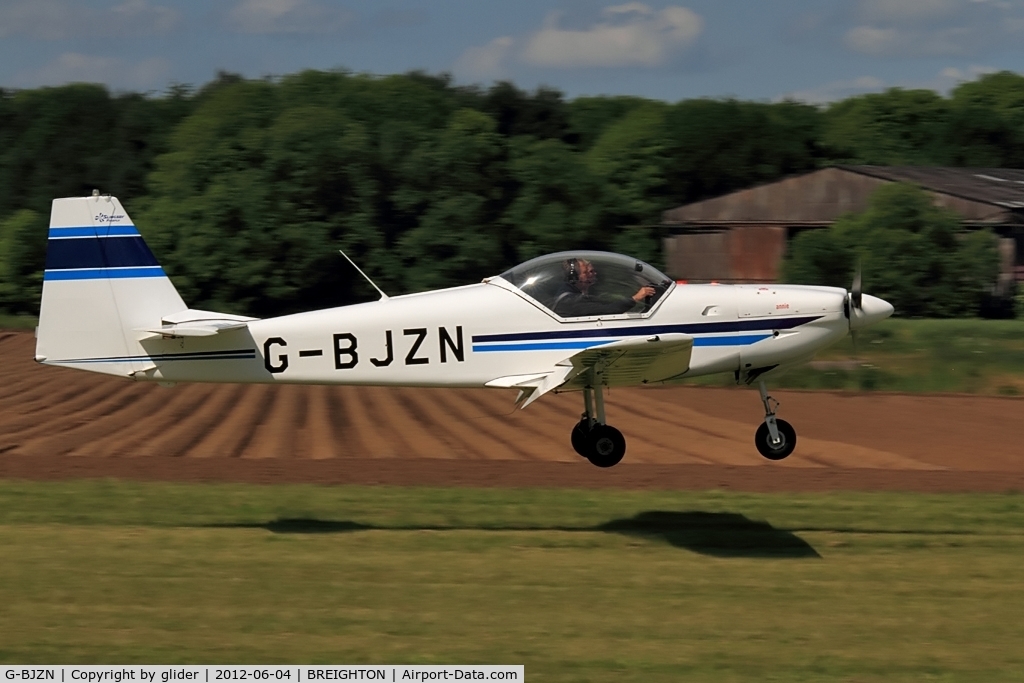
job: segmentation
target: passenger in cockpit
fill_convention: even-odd
[[[620,314],[631,311],[635,307],[656,294],[655,288],[649,285],[644,286],[631,296],[613,292],[607,293],[591,292],[592,287],[598,282],[598,274],[595,267],[590,261],[579,258],[567,258],[562,264],[564,279],[563,288],[554,301],[553,309],[556,314],[562,317],[573,317]]]

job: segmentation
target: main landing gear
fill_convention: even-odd
[[[603,397],[603,387],[598,381],[583,389],[584,411],[581,419],[571,430],[571,445],[576,452],[598,467],[609,468],[619,463],[625,455],[626,444],[621,432],[605,423],[605,409]],[[795,429],[786,421],[775,417],[779,403],[767,393],[763,379],[759,384],[760,395],[765,411],[765,419],[755,433],[755,444],[761,456],[773,461],[783,460],[793,452],[797,439]]]
[[[755,436],[755,444],[760,454],[767,459],[775,461],[781,460],[789,456],[794,450],[796,443],[796,431],[787,421],[776,418],[776,413],[779,403],[768,394],[764,381],[762,379],[759,383],[760,396],[765,410],[765,417],[764,421],[757,430]]]
[[[571,442],[575,451],[596,466],[604,468],[612,467],[621,461],[625,453],[625,440],[620,431],[606,424],[602,385],[595,382],[596,386],[588,386],[583,389],[584,403],[585,410],[579,423],[574,426],[571,433]]]

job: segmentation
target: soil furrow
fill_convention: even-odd
[[[394,389],[389,387],[359,387],[359,393],[366,399],[363,405],[370,422],[389,444],[389,454],[383,457],[415,458],[424,456],[421,445],[413,435],[408,432],[408,427],[415,424],[410,416],[401,406],[396,404],[392,396]]]
[[[513,410],[514,391],[353,387],[185,386],[169,391],[111,377],[35,364],[32,333],[0,333],[0,468],[14,476],[65,478],[73,476],[154,477],[175,480],[280,480],[283,458],[288,458],[287,476],[309,482],[348,481],[478,485],[515,480],[519,485],[618,486],[657,488],[668,479],[703,488],[750,486],[757,490],[819,490],[825,481],[830,489],[936,490],[953,485],[961,490],[1003,490],[1024,471],[1018,431],[1022,400],[979,396],[935,396],[782,391],[783,416],[796,427],[801,437],[794,456],[781,463],[767,463],[753,449],[752,435],[761,418],[756,392],[692,387],[617,388],[607,393],[608,420],[627,434],[628,450],[623,464],[606,472],[581,463],[568,444],[569,431],[582,411],[580,392],[547,396],[525,411]],[[516,462],[529,459],[562,460],[558,463]],[[681,465],[688,457],[711,465]],[[850,429],[850,425],[871,425],[871,429]]]
[[[260,390],[258,400],[252,407],[251,419],[247,428],[239,433],[234,448],[226,455],[233,458],[244,458],[248,449],[252,446],[255,435],[261,425],[265,422],[277,395],[277,391],[280,387],[272,385],[259,385]]]
[[[59,439],[65,436],[73,438],[76,431],[95,422],[98,418],[109,412],[115,412],[119,408],[135,399],[138,386],[131,384],[106,381],[103,385],[84,392],[76,400],[64,402],[56,400],[52,406],[34,413],[36,420],[16,431],[11,430],[10,435],[20,440],[25,448],[31,443],[45,442],[49,444],[51,439]],[[78,406],[92,406],[79,409]]]
[[[271,399],[268,403],[252,433],[252,439],[240,453],[240,457],[254,459],[280,458],[285,459],[297,457],[297,428],[304,414],[305,398],[305,386],[272,386]]]
[[[344,431],[339,431],[338,449],[340,457],[364,458],[401,457],[401,453],[396,451],[391,441],[386,437],[380,416],[371,417],[367,404],[367,388],[361,387],[344,386],[337,388],[335,396],[340,400],[347,427]],[[392,419],[388,416],[382,421],[386,424]]]
[[[188,407],[187,388],[173,389],[151,385],[140,387],[139,395],[114,413],[106,415],[102,420],[108,430],[83,443],[73,452],[76,456],[99,457],[114,455],[138,457],[140,448],[147,444],[166,424],[174,424],[182,410]],[[158,424],[154,424],[153,415],[157,416]]]
[[[460,459],[471,459],[479,457],[480,444],[475,434],[470,434],[444,407],[443,402],[446,394],[459,390],[443,389],[434,389],[429,392],[410,392],[406,399],[411,403],[416,404],[414,410],[419,411],[425,420],[433,424],[439,438],[448,445],[448,457]]]
[[[335,436],[331,416],[331,404],[329,394],[333,388],[325,386],[309,386],[304,388],[306,395],[306,414],[299,431],[300,453],[302,457],[317,460],[329,459],[335,456],[334,442]]]
[[[532,450],[527,450],[524,457],[523,443],[536,439],[537,435],[510,427],[492,418],[463,419],[462,415],[479,415],[478,406],[465,396],[465,392],[452,391],[439,393],[437,403],[440,410],[449,417],[452,430],[456,430],[466,438],[475,436],[477,441],[476,456],[485,459],[519,460],[532,456]]]
[[[145,392],[146,388],[153,390],[157,387],[141,387],[137,385],[126,385],[120,390],[98,403],[93,408],[76,413],[71,421],[74,426],[55,433],[51,432],[38,438],[25,440],[24,450],[41,453],[76,455],[82,448],[93,452],[100,450],[104,456],[128,455],[122,433],[125,428],[159,413],[163,399],[154,391]]]
[[[0,405],[7,407],[28,410],[32,410],[41,406],[50,406],[60,392],[64,391],[71,395],[77,390],[79,394],[85,387],[72,383],[73,388],[69,387],[66,377],[59,374],[43,373],[25,373],[8,375],[0,379],[0,385],[4,386],[4,391],[0,398]]]
[[[239,385],[198,385],[194,387],[182,387],[173,391],[181,391],[183,395],[188,397],[188,404],[180,409],[180,413],[174,421],[158,432],[152,434],[150,439],[139,447],[138,451],[140,456],[184,457],[190,455],[192,450],[204,437],[207,433],[217,427],[234,405],[243,388]]]
[[[135,382],[118,380],[108,377],[97,377],[93,376],[77,377],[78,373],[66,369],[58,385],[58,389],[48,396],[41,396],[27,405],[27,410],[54,410],[63,411],[67,415],[74,415],[87,410],[99,399],[104,396],[109,396],[120,391],[138,387]]]
[[[400,405],[402,412],[408,416],[406,420],[391,426],[396,430],[401,430],[408,442],[415,443],[416,455],[423,458],[440,458],[447,460],[458,457],[463,444],[459,441],[451,439],[444,427],[444,417],[437,421],[430,408],[436,389],[415,389],[390,389],[388,393],[393,401]]]
[[[237,400],[231,404],[219,424],[195,444],[189,455],[202,458],[226,458],[237,455],[255,427],[261,407],[271,387],[264,385],[252,385],[240,388]]]
[[[614,409],[620,415],[619,427],[627,436],[627,441],[634,437],[640,437],[659,448],[670,463],[699,464],[755,465],[760,464],[752,447],[742,443],[735,437],[728,438],[721,436],[713,430],[691,428],[686,424],[673,423],[658,415],[654,407],[638,407],[623,402],[615,404]],[[692,414],[687,422],[692,423],[701,420],[703,416]]]

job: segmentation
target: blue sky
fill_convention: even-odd
[[[542,84],[558,88],[569,97],[584,95],[634,95],[671,101],[702,96],[772,101],[787,97],[819,103],[890,87],[929,88],[941,92],[985,72],[1007,69],[1024,73],[1024,0],[698,0],[627,2],[584,0],[518,0],[511,2],[456,0],[382,0],[378,2],[319,0],[0,0],[0,87],[25,88],[81,81],[104,83],[116,90],[162,92],[174,82],[201,86],[222,69],[253,77],[281,75],[307,68],[340,69],[382,74],[419,70],[452,73],[457,83],[488,83],[505,78],[528,90]]]

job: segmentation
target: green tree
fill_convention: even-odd
[[[795,237],[783,265],[783,279],[789,282],[849,287],[857,263],[861,264],[865,290],[892,303],[899,316],[944,318],[975,315],[998,277],[998,255],[994,236],[987,231],[961,232],[957,214],[933,205],[930,195],[916,186],[895,183],[881,187],[875,194],[867,210],[843,217],[826,231],[809,231]]]
[[[37,314],[41,293],[44,255],[47,237],[46,219],[34,211],[23,209],[0,221],[0,310],[16,314],[20,313]]]
[[[600,193],[601,183],[591,173],[580,154],[567,144],[557,140],[521,136],[512,140],[510,147],[509,172],[516,183],[514,198],[501,219],[510,230],[505,237],[510,261],[519,262],[550,252],[582,248],[608,248],[599,238],[599,223],[602,213]]]
[[[813,107],[792,102],[774,104],[746,103],[733,100],[701,100],[685,100],[672,106],[665,114],[671,164],[667,168],[667,191],[674,205],[696,201],[776,179],[783,176],[812,170],[826,158],[819,144],[822,122],[820,112]]]
[[[395,193],[394,202],[401,211],[418,215],[417,225],[399,238],[399,249],[403,262],[406,292],[475,281],[496,273],[503,263],[499,219],[505,203],[502,191],[506,156],[504,140],[496,131],[496,123],[488,114],[464,108],[455,113],[445,129],[422,143],[406,161],[403,167],[406,183]]]
[[[950,98],[950,117],[946,136],[951,153],[945,162],[955,166],[1024,167],[1024,76],[1005,71],[983,76],[977,80],[961,84],[952,91]]]
[[[567,107],[560,92],[551,88],[541,87],[531,94],[518,89],[513,83],[501,81],[492,86],[482,98],[478,107],[496,121],[496,132],[503,137],[515,137],[524,135],[545,139],[564,139],[569,133],[569,124]]]
[[[652,103],[647,106],[635,109],[607,128],[585,156],[590,173],[601,182],[599,202],[603,215],[601,227],[611,248],[656,263],[660,262],[660,246],[656,229],[648,227],[660,221],[660,214],[671,205],[666,194],[666,173],[671,161],[665,119],[666,105]]]
[[[637,97],[618,96],[614,97],[601,96],[603,97],[580,97],[567,103],[569,124],[573,141],[580,150],[586,151],[596,142],[607,127],[635,109],[646,105],[650,101]]]
[[[837,102],[827,108],[824,114],[823,144],[832,151],[833,160],[853,164],[900,165],[940,164],[951,155],[945,143],[950,109],[950,103],[932,90],[908,90],[893,88],[881,93],[862,95]]]

